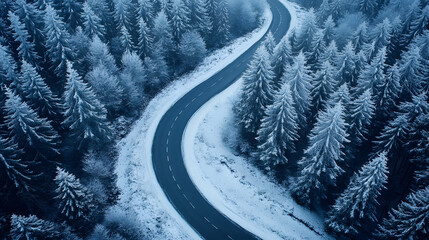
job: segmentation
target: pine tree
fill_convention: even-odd
[[[279,164],[283,164],[288,162],[286,155],[295,151],[295,144],[294,142],[298,140],[298,136],[297,132],[298,128],[297,119],[297,114],[293,106],[294,102],[291,95],[290,84],[286,82],[274,98],[274,103],[266,108],[265,115],[261,122],[261,126],[258,131],[258,135],[257,139],[259,143],[258,146],[260,160],[268,167],[275,166]]]
[[[317,18],[318,22],[324,22],[326,19],[331,13],[330,4],[330,0],[322,0],[322,2],[318,9],[316,13],[317,14]]]
[[[32,172],[29,168],[29,164],[26,162],[20,159],[18,155],[22,154],[22,152],[18,147],[18,145],[14,143],[10,140],[5,139],[0,136],[0,167],[1,175],[0,182],[2,189],[6,189],[13,186],[21,191],[28,191],[32,189],[29,184],[32,176]]]
[[[399,68],[400,78],[400,82],[403,87],[403,93],[407,95],[412,94],[418,94],[422,87],[423,80],[421,74],[422,65],[421,62],[420,50],[416,45],[415,47],[404,53],[402,57],[402,61],[400,63]]]
[[[405,200],[398,205],[397,209],[391,210],[388,217],[384,219],[382,223],[379,226],[378,236],[384,239],[421,239],[427,239],[429,230],[429,188],[427,185],[425,188],[409,194]]]
[[[409,33],[412,33],[411,27],[417,18],[417,17],[421,15],[421,10],[419,5],[419,1],[414,1],[409,8],[409,10],[406,15],[403,19],[402,22],[403,22],[402,26],[401,47],[404,48],[409,44],[413,36],[413,35]]]
[[[218,4],[216,6],[216,15],[219,17],[216,19],[216,23],[213,28],[213,35],[214,39],[216,42],[215,46],[220,47],[220,46],[224,46],[230,39],[229,15],[227,6],[227,2],[224,0],[219,0]]]
[[[322,31],[323,31],[323,38],[325,42],[325,43],[329,43],[334,40],[335,32],[335,23],[332,17],[333,16],[328,16],[328,17],[324,23],[324,27]]]
[[[350,183],[343,193],[338,197],[328,215],[327,225],[336,232],[350,234],[357,234],[360,230],[362,223],[368,220],[373,222],[377,222],[376,213],[378,204],[377,199],[382,189],[384,189],[387,182],[387,176],[388,172],[386,155],[383,153],[378,156],[362,167],[358,174],[355,173]]]
[[[206,46],[204,41],[197,31],[190,31],[183,34],[183,35],[178,47],[179,49],[179,54],[182,64],[186,68],[184,69],[189,69],[194,67],[203,60],[206,54]]]
[[[66,110],[64,114],[66,118],[63,124],[70,128],[72,136],[76,139],[77,147],[79,149],[88,141],[95,141],[101,144],[107,140],[110,140],[111,130],[106,119],[106,111],[103,105],[100,104],[92,90],[86,84],[72,67],[70,63],[68,63],[67,70],[67,79],[66,88],[64,94],[64,105]]]
[[[331,43],[327,46],[325,51],[323,53],[319,58],[319,64],[320,64],[327,61],[331,63],[334,67],[339,54],[339,50],[338,49],[335,41],[331,41]]]
[[[363,46],[369,42],[368,29],[367,23],[365,22],[361,23],[358,28],[352,35],[352,41],[354,48],[356,52],[357,53],[362,50]]]
[[[58,98],[54,95],[50,89],[46,84],[44,80],[33,66],[25,61],[23,61],[21,68],[21,74],[22,90],[24,98],[33,109],[37,111],[40,116],[48,118],[52,120],[56,120],[60,112],[61,107]]]
[[[83,17],[84,21],[83,25],[85,30],[85,34],[89,37],[91,38],[95,35],[97,35],[100,39],[104,39],[106,34],[106,31],[103,25],[101,20],[94,12],[87,2],[86,1],[83,5]]]
[[[131,34],[129,32],[126,27],[122,27],[121,29],[121,33],[120,38],[122,50],[125,52],[131,52],[135,49]]]
[[[101,19],[101,23],[104,27],[106,31],[106,39],[110,40],[112,37],[117,35],[117,27],[112,9],[114,9],[110,7],[113,5],[113,1],[109,0],[88,0],[86,1],[96,15]]]
[[[57,132],[53,128],[48,120],[44,118],[40,118],[33,109],[32,109],[18,96],[8,89],[6,89],[7,100],[6,101],[4,110],[6,114],[5,121],[5,125],[7,126],[11,139],[18,144],[19,148],[23,149],[28,157],[43,156],[46,160],[58,154],[59,137]]]
[[[98,36],[94,36],[90,45],[89,49],[88,58],[90,63],[92,67],[95,67],[100,64],[101,65],[105,66],[110,73],[113,74],[117,74],[119,70],[116,64],[115,60],[111,54],[107,45],[103,42],[101,40]]]
[[[58,239],[62,238],[58,228],[56,227],[54,223],[40,219],[34,215],[30,215],[27,217],[13,214],[11,217],[11,227],[10,236],[13,240],[30,239]]]
[[[386,67],[385,60],[386,62],[386,47],[383,47],[377,54],[370,64],[365,67],[361,73],[359,77],[358,84],[358,94],[360,94],[364,91],[368,89],[372,91],[373,95],[379,95],[379,88],[385,81],[385,75],[384,71]]]
[[[57,185],[56,193],[57,193],[56,199],[59,199],[59,204],[58,208],[65,217],[70,220],[77,219],[87,219],[93,207],[92,202],[92,195],[88,191],[73,174],[69,173],[61,168],[57,167],[57,174],[54,180]]]
[[[338,85],[343,85],[341,84],[347,83],[353,86],[355,86],[357,81],[356,81],[355,77],[356,73],[356,66],[357,56],[356,56],[354,48],[351,42],[348,42],[344,48],[343,51],[338,54],[335,65],[339,68],[337,76]]]
[[[338,20],[343,14],[344,8],[343,4],[344,4],[342,0],[331,0],[330,7],[330,12],[333,18],[333,19]]]
[[[290,68],[286,69],[282,81],[284,83],[288,82],[291,86],[292,96],[295,104],[294,106],[296,110],[298,117],[298,123],[301,129],[304,129],[307,123],[307,114],[309,109],[310,103],[310,99],[311,79],[310,71],[307,66],[304,54],[302,52],[293,60],[294,64]]]
[[[171,52],[174,48],[173,38],[172,33],[173,31],[170,23],[167,18],[167,16],[164,11],[161,11],[155,19],[154,23],[154,27],[152,31],[152,33],[154,40],[154,47],[155,55],[158,55],[158,57],[162,57],[166,59]]]
[[[140,15],[143,19],[149,26],[153,26],[154,14],[155,13],[154,4],[152,0],[138,0],[139,5],[140,9]]]
[[[239,121],[247,132],[253,135],[255,135],[260,126],[266,107],[272,104],[274,92],[272,88],[273,74],[269,59],[269,55],[264,46],[260,46],[255,53],[251,62],[243,77],[243,83],[242,94],[239,106]]]
[[[325,41],[324,41],[323,37],[323,32],[322,30],[318,30],[314,35],[313,39],[310,46],[309,51],[307,58],[308,59],[308,63],[311,67],[314,70],[319,69],[319,62],[323,62],[320,59],[323,54],[325,53],[326,49]]]
[[[405,34],[407,35],[406,38],[410,41],[417,36],[422,34],[424,30],[426,30],[428,29],[429,21],[429,5],[428,5],[419,13],[421,14],[414,16],[416,17],[411,23],[410,27],[410,31]]]
[[[368,128],[370,127],[371,121],[375,112],[375,105],[370,89],[368,89],[351,103],[351,115],[350,138],[355,144],[360,143],[366,140],[366,136],[368,133]]]
[[[272,55],[271,65],[273,66],[273,70],[275,74],[275,84],[276,88],[280,88],[280,80],[289,64],[293,63],[292,62],[292,52],[289,39],[284,37],[274,49],[273,56]]]
[[[20,85],[19,76],[16,72],[17,69],[17,65],[15,61],[10,52],[9,48],[0,44],[0,83],[12,87],[15,91],[20,92]]]
[[[372,17],[377,6],[377,1],[375,0],[360,0],[359,4],[359,8],[361,12],[365,14],[366,16],[371,17]]]
[[[311,45],[311,42],[314,36],[314,35],[317,31],[317,26],[315,14],[313,9],[310,9],[308,13],[305,16],[302,25],[297,33],[296,38],[296,42],[294,43],[295,47],[294,51],[296,52],[303,51],[308,52]]]
[[[314,109],[317,110],[321,108],[335,90],[336,86],[337,86],[337,82],[335,78],[336,70],[329,62],[324,62],[320,70],[316,74],[312,81],[312,89],[311,94],[313,101],[312,101]]]
[[[153,44],[153,40],[146,23],[143,18],[140,18],[139,23],[139,40],[137,46],[138,52],[142,60],[143,59],[152,54],[153,48],[152,50]]]
[[[392,111],[396,104],[396,102],[399,98],[401,92],[400,77],[399,69],[397,63],[387,70],[385,80],[380,87],[380,93],[377,97],[377,112],[385,117],[391,117]]]
[[[174,0],[172,6],[172,16],[171,20],[173,31],[172,33],[176,43],[178,43],[185,32],[190,29],[189,8],[188,10],[182,0]]]
[[[189,18],[190,16],[190,23],[195,27],[196,27],[201,36],[207,41],[208,39],[209,34],[212,30],[213,24],[210,18],[205,0],[188,0],[187,2],[189,6],[188,7],[190,11]]]
[[[141,60],[137,54],[133,52],[125,52],[122,58],[122,70],[119,76],[119,82],[120,86],[124,89],[124,95],[129,112],[135,111],[142,103],[145,99],[143,93],[146,86],[146,78],[144,69],[143,64]]]
[[[66,29],[65,25],[57,14],[55,10],[48,4],[45,11],[45,24],[46,44],[47,52],[50,60],[52,64],[52,68],[57,76],[62,79],[65,75],[66,69],[66,62],[71,53],[69,46],[69,42],[70,36]]]
[[[348,142],[346,130],[348,126],[345,120],[344,108],[340,102],[334,108],[328,107],[326,111],[322,111],[318,116],[317,122],[311,132],[309,145],[305,151],[305,155],[298,163],[300,167],[300,171],[292,187],[292,193],[296,200],[301,204],[308,206],[315,204],[321,199],[326,198],[326,190],[328,186],[335,185],[335,181],[338,175],[344,171],[337,164],[343,160],[343,144]]]
[[[269,31],[265,37],[264,41],[262,42],[262,46],[263,44],[270,55],[273,55],[274,49],[276,47],[276,43],[273,35],[271,31]]]
[[[100,64],[95,67],[87,74],[86,79],[91,86],[93,90],[102,104],[106,107],[110,116],[114,115],[120,109],[122,101],[123,95],[123,90],[119,83],[118,79],[115,75],[111,75],[109,71],[104,65]]]
[[[348,84],[346,83],[338,87],[338,88],[330,97],[327,102],[327,106],[331,107],[332,108],[333,107],[340,102],[341,102],[345,109],[346,115],[348,115],[349,109],[351,105],[351,98]]]
[[[44,41],[44,23],[42,13],[37,6],[33,3],[28,3],[24,0],[15,0],[15,14],[19,16],[19,18],[24,25],[26,30],[27,30],[31,37],[28,41],[33,42],[36,44],[36,49],[43,48],[42,46]]]
[[[121,31],[124,27],[128,29],[128,30],[131,29],[131,20],[129,15],[128,14],[128,10],[130,6],[129,6],[131,1],[125,0],[114,0],[114,18],[117,24],[116,28]]]
[[[395,150],[402,145],[407,137],[409,130],[409,126],[408,119],[406,115],[398,115],[395,119],[391,120],[384,128],[379,136],[378,136],[376,141],[375,141],[377,153],[384,152],[391,154],[391,151]]]
[[[81,13],[82,15],[82,4],[80,1],[70,0],[53,0],[53,6],[60,12],[64,22],[67,23],[69,29],[73,32],[77,29],[76,28],[82,24]]]
[[[386,18],[383,22],[378,24],[375,28],[372,34],[372,41],[374,42],[375,50],[375,51],[379,51],[380,48],[387,47],[391,42],[393,28],[388,18]]]
[[[35,50],[35,46],[33,42],[30,41],[30,36],[28,32],[25,28],[24,24],[20,22],[19,17],[12,12],[8,12],[9,20],[11,23],[11,27],[10,27],[13,32],[13,34],[15,41],[19,43],[19,47],[17,48],[19,57],[34,64],[38,64],[38,61],[40,58],[37,54]]]

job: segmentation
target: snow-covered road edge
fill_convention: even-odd
[[[227,89],[213,98],[195,113],[187,125],[182,140],[182,153],[187,170],[192,180],[202,194],[217,209],[239,225],[263,239],[325,239],[330,238],[323,233],[323,222],[305,209],[295,204],[292,199],[285,197],[285,190],[273,183],[261,174],[253,173],[251,167],[247,168],[246,164],[234,163],[239,157],[235,157],[220,143],[222,138],[227,138],[222,131],[228,131],[228,126],[225,122],[231,123],[231,118],[224,115],[232,114],[232,110],[225,114],[225,108],[232,109],[233,101],[240,92],[242,81],[241,79]],[[248,194],[254,189],[260,189],[276,196],[261,197],[260,204],[265,204],[279,212],[277,221],[269,218],[277,215],[269,215],[271,209],[258,208],[254,205],[247,205],[246,197],[258,199],[257,194]],[[298,6],[285,0],[280,0],[288,9],[291,15],[291,23],[290,30],[298,26],[303,10]],[[303,219],[308,219],[315,232],[287,213],[295,213]],[[264,183],[251,186],[252,180],[258,181],[258,176]],[[241,179],[237,182],[240,175],[246,173],[253,176]],[[243,188],[247,193],[239,193]],[[211,140],[209,136],[214,136],[215,140]],[[246,207],[251,209],[244,209],[239,207]],[[244,171],[239,173],[236,169]],[[287,37],[292,31],[288,31]],[[253,213],[259,211],[259,215]],[[246,182],[241,185],[242,180]]]
[[[152,99],[139,120],[135,122],[130,133],[117,144],[119,154],[117,163],[115,167],[115,172],[118,177],[117,186],[121,192],[118,203],[108,211],[107,216],[119,213],[135,218],[141,226],[137,226],[141,232],[145,232],[149,229],[158,229],[156,234],[149,237],[156,239],[200,239],[199,235],[193,230],[172,206],[157,181],[153,167],[151,153],[152,143],[157,126],[161,118],[170,107],[185,94],[193,88],[213,75],[235,60],[251,46],[264,36],[272,20],[272,14],[268,9],[264,14],[264,22],[261,27],[243,37],[237,39],[231,44],[213,53],[194,71],[176,80],[153,99]]]

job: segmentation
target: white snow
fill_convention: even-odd
[[[245,36],[235,40],[232,44],[211,54],[196,70],[176,80],[153,99],[151,101],[140,118],[134,125],[130,133],[118,143],[119,157],[114,171],[118,177],[117,186],[121,192],[118,204],[112,207],[107,213],[106,218],[111,219],[117,215],[124,219],[134,219],[133,223],[138,230],[145,234],[151,234],[148,239],[200,239],[200,237],[183,219],[177,212],[168,200],[158,183],[153,168],[151,154],[152,142],[158,123],[167,110],[181,97],[197,85],[215,74],[237,58],[262,37],[268,29],[272,19],[271,11],[267,11],[264,16],[265,20],[260,28]]]

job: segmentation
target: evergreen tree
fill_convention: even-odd
[[[56,199],[59,199],[59,209],[64,216],[69,220],[78,219],[87,219],[93,207],[92,202],[92,195],[88,191],[73,174],[69,173],[61,168],[57,167],[57,174],[54,180],[57,186],[56,192],[57,194]]]
[[[137,54],[133,52],[125,52],[122,58],[122,70],[119,76],[119,85],[123,88],[124,92],[125,102],[127,106],[129,112],[134,113],[138,108],[139,105],[140,107],[145,99],[143,92],[146,86],[146,78],[144,69],[143,64],[141,60]]]
[[[190,23],[195,27],[196,27],[201,36],[207,41],[208,40],[207,38],[212,30],[213,24],[210,18],[205,0],[188,0],[187,3],[188,3],[188,7],[190,11],[189,18],[190,16]]]
[[[317,110],[321,108],[335,90],[336,86],[337,86],[337,82],[335,78],[336,70],[329,62],[324,62],[320,70],[316,74],[312,81],[312,89],[311,94],[313,101],[312,101],[314,109]]]
[[[186,70],[194,67],[203,60],[207,52],[205,43],[204,41],[197,31],[191,31],[184,34],[183,35],[179,45],[179,53],[182,64]]]
[[[363,46],[369,42],[368,29],[367,23],[366,22],[362,22],[364,23],[360,24],[356,31],[352,34],[352,41],[354,48],[356,52],[357,53],[363,49]]]
[[[8,17],[9,15],[9,20],[11,23],[11,27],[10,27],[13,32],[14,40],[19,43],[19,47],[17,48],[19,57],[34,64],[38,64],[38,61],[40,58],[37,54],[35,50],[35,46],[33,42],[30,42],[30,36],[26,29],[24,24],[20,22],[19,17],[12,12],[9,12]]]
[[[171,25],[167,18],[167,16],[164,11],[161,11],[155,19],[154,23],[154,27],[152,31],[153,36],[154,40],[154,45],[155,55],[159,55],[156,57],[161,57],[165,59],[167,58],[169,54],[173,51],[174,47],[172,32],[173,32]]]
[[[27,239],[25,240],[36,239],[58,239],[63,238],[54,223],[40,219],[34,215],[30,215],[27,217],[13,214],[11,217],[11,228],[10,235],[11,239],[16,240]]]
[[[354,86],[358,83],[357,82],[355,78],[356,74],[356,67],[357,56],[355,52],[354,48],[351,42],[348,42],[344,48],[343,51],[338,54],[335,65],[339,68],[337,76],[338,85],[343,85],[341,84],[347,83],[353,86]]]
[[[359,4],[359,8],[361,12],[365,14],[366,16],[371,17],[372,17],[377,6],[377,1],[375,0],[360,0]]]
[[[111,8],[113,1],[109,0],[88,0],[86,1],[96,15],[101,19],[101,23],[104,27],[106,31],[106,39],[110,40],[112,37],[117,35],[117,27],[114,16],[113,11],[110,10],[115,8],[113,4],[113,8]]]
[[[298,176],[294,181],[292,188],[292,194],[299,203],[308,206],[315,204],[321,199],[326,197],[326,190],[328,186],[335,185],[335,181],[338,175],[344,171],[337,164],[343,160],[343,144],[348,142],[346,130],[348,126],[345,120],[344,108],[341,103],[337,103],[333,108],[329,107],[318,115],[317,121],[311,132],[309,145],[305,151],[305,155],[298,163],[300,167],[300,171]]]
[[[400,63],[399,68],[400,78],[400,82],[403,87],[403,93],[407,95],[412,94],[418,94],[422,87],[423,80],[421,74],[422,65],[421,62],[420,50],[416,45],[415,47],[404,53],[402,57],[402,61]]]
[[[311,45],[311,41],[313,40],[314,34],[316,34],[317,30],[317,26],[315,14],[313,9],[310,9],[308,13],[305,16],[302,25],[297,33],[296,37],[296,41],[294,44],[295,48],[294,50],[295,52],[304,51],[308,52]]]
[[[384,239],[427,239],[429,231],[429,188],[427,185],[425,188],[409,194],[405,200],[398,205],[397,209],[391,210],[388,217],[384,219],[382,223],[379,226],[378,236]]]
[[[423,31],[428,29],[429,23],[429,5],[427,5],[419,14],[414,17],[416,17],[411,23],[410,27],[410,31],[405,34],[405,39],[409,39],[408,42],[411,42],[412,39],[419,35],[423,33]]]
[[[297,114],[293,106],[294,102],[292,96],[289,83],[285,83],[280,90],[274,97],[274,103],[266,108],[265,115],[261,122],[261,126],[258,131],[258,135],[257,139],[259,143],[258,148],[260,152],[259,157],[268,168],[279,164],[283,164],[288,162],[287,156],[285,155],[295,151],[295,144],[294,142],[298,140],[297,128],[298,130],[297,118]]]
[[[66,88],[64,94],[64,105],[66,110],[64,114],[66,118],[63,124],[70,128],[72,136],[76,139],[77,147],[79,149],[88,141],[95,141],[101,144],[107,140],[110,140],[111,130],[106,119],[106,111],[103,105],[100,104],[92,90],[86,84],[72,67],[70,63],[68,63],[67,70],[67,79]]]
[[[12,87],[15,91],[19,92],[20,90],[20,83],[18,74],[16,73],[17,67],[17,65],[13,57],[11,56],[9,48],[0,44],[0,83],[3,85]]]
[[[44,80],[38,73],[36,69],[30,64],[25,61],[23,61],[21,68],[21,73],[22,91],[24,98],[33,109],[37,111],[40,116],[48,118],[52,120],[58,120],[57,118],[60,112],[61,107],[58,98],[54,95],[50,89],[46,84]]]
[[[321,5],[319,7],[318,11],[316,13],[318,22],[325,22],[326,18],[331,14],[330,4],[330,0],[322,0]]]
[[[271,65],[273,66],[273,70],[275,74],[275,84],[276,88],[280,88],[280,80],[289,64],[293,63],[292,62],[292,54],[291,49],[290,42],[288,38],[283,38],[279,43],[274,49],[273,56],[272,55]]]
[[[183,2],[182,0],[174,0],[172,6],[172,16],[171,20],[173,31],[172,33],[176,43],[178,43],[185,32],[190,29],[190,24],[189,13],[187,8]]]
[[[393,28],[388,18],[386,18],[383,22],[378,24],[375,28],[372,34],[372,40],[374,44],[375,51],[379,51],[380,48],[387,47],[391,42]]]
[[[311,43],[310,47],[310,51],[307,58],[308,59],[308,63],[311,67],[313,70],[319,69],[318,63],[323,61],[320,60],[321,56],[325,53],[326,49],[325,41],[324,41],[323,37],[323,32],[322,30],[318,30],[315,34]]]
[[[403,22],[402,26],[401,46],[403,50],[408,44],[413,36],[412,34],[411,27],[413,23],[417,18],[417,17],[421,15],[421,10],[419,5],[419,1],[414,1],[409,8],[409,9],[406,15],[403,19],[402,22]]]
[[[396,102],[399,98],[401,92],[400,77],[399,69],[397,63],[387,70],[385,80],[380,87],[380,93],[377,97],[377,112],[383,116],[387,117],[391,117],[392,111],[396,104]]]
[[[32,172],[29,168],[29,164],[20,159],[18,155],[22,154],[22,152],[15,143],[0,136],[0,169],[1,175],[0,182],[2,190],[6,189],[12,186],[16,188],[20,191],[28,191],[32,188],[29,185],[32,176]]]
[[[66,69],[66,62],[71,53],[69,46],[69,42],[70,36],[66,29],[65,25],[57,14],[55,10],[48,4],[45,11],[45,24],[46,44],[47,52],[50,60],[52,64],[52,68],[57,76],[62,79],[65,75]]]
[[[120,38],[122,50],[125,52],[131,52],[135,49],[131,34],[129,32],[126,27],[122,27],[121,29],[121,33]]]
[[[31,37],[28,42],[32,42],[36,44],[36,49],[43,48],[42,46],[44,41],[44,23],[42,13],[37,6],[33,3],[28,3],[24,0],[15,0],[15,14],[19,16],[19,18],[24,25],[26,30],[27,30]]]
[[[146,23],[143,18],[140,18],[139,23],[139,29],[138,33],[139,33],[139,39],[137,46],[138,52],[142,60],[143,59],[149,56],[152,52],[153,51],[152,47],[153,41],[152,37]]]
[[[351,103],[351,113],[350,138],[353,142],[358,144],[366,140],[366,136],[368,133],[368,127],[370,127],[371,121],[375,112],[375,105],[370,89],[368,89]]]
[[[367,220],[374,222],[377,222],[376,213],[378,204],[377,199],[381,192],[387,182],[387,176],[388,172],[386,155],[383,153],[378,156],[362,167],[358,174],[355,173],[350,183],[343,193],[337,198],[331,210],[328,214],[327,225],[336,232],[350,234],[357,234],[361,229],[362,223]]]
[[[110,116],[114,115],[118,111],[119,111],[121,106],[123,95],[123,88],[119,85],[119,81],[116,76],[111,74],[107,68],[104,65],[100,64],[95,67],[87,74],[86,79],[91,86],[93,90],[102,104],[106,107]]]
[[[83,23],[86,35],[91,38],[95,35],[102,39],[104,39],[106,32],[106,31],[101,21],[101,20],[94,12],[87,2],[86,1],[83,5],[83,15],[84,23]]]
[[[274,49],[276,47],[276,43],[273,35],[271,31],[269,31],[265,37],[264,41],[262,42],[262,46],[263,44],[270,55],[273,55]]]
[[[330,12],[334,20],[338,20],[344,13],[344,9],[345,11],[343,4],[344,4],[342,0],[331,0],[330,7]]]
[[[153,26],[154,15],[155,11],[154,4],[152,0],[138,0],[139,5],[140,9],[140,15],[143,19],[145,23],[146,23],[150,26]]]
[[[215,41],[214,45],[218,47],[223,46],[230,40],[229,14],[227,6],[227,2],[224,0],[219,0],[218,4],[216,6],[216,16],[217,16],[215,24],[214,22],[213,33],[213,41]]]
[[[385,75],[384,71],[386,67],[385,63],[386,59],[386,47],[383,47],[377,54],[377,56],[372,60],[371,64],[367,65],[362,71],[359,77],[358,88],[357,93],[360,94],[364,91],[368,89],[372,91],[373,95],[379,95],[379,88],[385,81]]]
[[[82,5],[81,1],[71,0],[53,0],[53,4],[56,9],[60,12],[64,22],[68,24],[68,30],[69,28],[71,32],[74,32],[78,26],[82,25],[81,13],[82,15]]]
[[[117,26],[116,25],[117,30],[123,31],[121,30],[124,28],[131,29],[131,20],[129,15],[128,14],[128,10],[130,6],[131,1],[127,0],[114,0],[114,18],[116,22]]]
[[[320,64],[327,61],[331,63],[331,65],[335,66],[337,58],[338,58],[339,52],[335,41],[332,41],[326,48],[326,49],[323,53],[319,58],[319,64]]]
[[[310,74],[310,71],[307,66],[304,54],[302,52],[293,60],[294,64],[290,68],[286,69],[282,81],[284,83],[288,82],[291,86],[292,96],[295,104],[294,106],[296,110],[298,117],[298,123],[301,129],[304,129],[307,123],[307,114],[309,109],[310,103],[310,96],[311,82],[312,78]]]
[[[347,83],[341,85],[330,97],[327,102],[327,106],[331,107],[332,108],[333,107],[340,102],[341,102],[345,109],[346,115],[348,116],[350,105],[351,107],[351,98],[349,88]]]
[[[251,62],[243,77],[243,83],[242,94],[239,106],[239,120],[246,131],[252,135],[255,135],[260,126],[266,107],[273,103],[274,90],[272,89],[273,73],[269,60],[269,55],[264,46],[260,46],[255,53]]]
[[[33,109],[30,108],[26,103],[21,100],[21,98],[8,89],[6,89],[7,100],[6,101],[4,110],[6,114],[5,121],[5,125],[7,126],[11,139],[18,144],[19,148],[23,149],[26,153],[27,157],[32,161],[31,157],[41,156],[47,159],[58,154],[59,137],[57,132],[53,128],[48,120],[44,118],[40,118]]]
[[[391,153],[391,151],[396,149],[403,144],[408,135],[409,127],[408,119],[406,115],[398,115],[395,119],[391,120],[384,128],[379,136],[378,136],[376,142],[375,140],[376,146],[375,148],[379,154],[381,152]]]
[[[325,42],[325,43],[329,43],[334,40],[335,32],[335,23],[332,17],[333,16],[328,16],[328,17],[324,23],[323,34],[323,38]]]
[[[112,74],[117,74],[119,70],[116,64],[115,60],[111,54],[107,45],[103,42],[101,40],[98,36],[94,36],[91,43],[90,44],[88,56],[89,61],[92,67],[95,67],[100,64],[101,65],[105,66],[108,71]]]

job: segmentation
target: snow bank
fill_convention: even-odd
[[[242,157],[235,155],[231,148],[238,136],[233,111],[233,104],[239,99],[242,80],[239,80],[223,92],[212,99],[201,108],[191,119],[188,124],[183,137],[182,152],[187,170],[192,180],[202,194],[214,207],[244,228],[264,239],[327,239],[331,238],[324,231],[323,219],[306,209],[296,204],[284,187],[270,179]],[[296,4],[281,0],[289,10],[292,18],[291,28],[297,27],[303,12]]]
[[[222,69],[233,61],[261,38],[268,29],[272,19],[271,11],[267,11],[264,15],[264,23],[260,28],[245,36],[236,40],[230,45],[213,53],[194,71],[176,80],[153,99],[149,104],[141,117],[134,125],[130,133],[118,143],[119,155],[115,170],[118,177],[117,185],[121,192],[119,202],[107,212],[110,217],[116,213],[131,216],[136,219],[135,223],[141,232],[149,234],[148,239],[200,239],[199,235],[187,224],[170,203],[158,183],[153,168],[151,154],[152,142],[158,123],[167,110],[179,99],[190,90]]]

